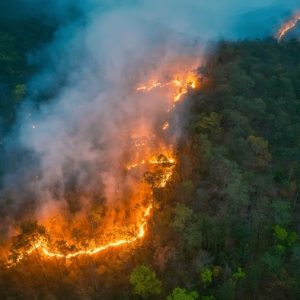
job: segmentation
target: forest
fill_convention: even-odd
[[[145,239],[122,251],[115,250],[93,257],[86,256],[69,260],[44,259],[37,250],[12,268],[6,268],[5,259],[0,258],[0,299],[161,299],[171,300],[266,299],[300,299],[300,143],[300,42],[294,38],[280,43],[272,37],[259,40],[221,41],[207,57],[205,65],[198,70],[202,88],[191,91],[177,109],[184,111],[184,130],[176,149],[178,161],[173,178],[164,189],[153,187],[155,208]],[[27,53],[40,47],[52,37],[56,26],[42,25],[39,20],[31,19],[17,22],[12,26],[6,21],[1,21],[0,42],[0,173],[3,178],[8,161],[3,148],[16,121],[18,110],[26,96],[28,80],[39,67],[28,60]],[[17,257],[38,235],[47,236],[46,229],[33,218],[19,224],[16,218],[16,224],[20,229],[20,234],[14,237],[10,254]],[[12,200],[0,194],[0,215],[3,220]],[[0,232],[0,246],[6,243],[7,232]],[[71,249],[61,240],[60,248],[67,253]],[[99,212],[95,208],[92,213],[97,217]],[[47,95],[42,99],[34,99],[38,101],[47,101]]]

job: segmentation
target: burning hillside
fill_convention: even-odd
[[[72,0],[19,0],[0,3],[0,299],[70,299],[74,300],[109,299],[226,299],[300,299],[300,237],[298,225],[300,185],[299,142],[300,80],[300,40],[290,38],[297,36],[300,19],[298,0],[207,1],[187,0],[118,1]],[[273,28],[285,20],[276,34]]]
[[[124,129],[119,129],[122,136],[123,145],[116,161],[106,163],[106,168],[99,169],[100,179],[104,176],[109,179],[104,186],[104,193],[97,188],[93,191],[85,191],[85,187],[64,195],[69,199],[65,202],[70,206],[65,207],[60,205],[55,206],[38,220],[39,224],[27,224],[13,239],[8,266],[11,267],[21,262],[32,254],[36,254],[50,258],[63,259],[68,259],[84,255],[94,255],[111,248],[120,248],[144,238],[152,212],[155,208],[155,201],[152,190],[163,189],[171,179],[176,166],[176,157],[175,153],[176,139],[171,130],[172,126],[171,121],[173,112],[177,102],[183,99],[189,91],[199,86],[199,80],[196,74],[189,71],[185,73],[170,74],[171,80],[159,81],[155,79],[151,79],[144,84],[137,85],[134,97],[137,107],[144,108],[143,101],[150,101],[154,105],[157,98],[164,102],[156,112],[159,117],[147,119],[147,114],[136,115],[137,119],[131,119]],[[82,206],[70,214],[69,210],[72,205]],[[129,128],[134,124],[134,130]],[[98,176],[93,173],[89,176]]]

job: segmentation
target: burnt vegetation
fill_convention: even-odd
[[[13,238],[10,255],[16,259],[22,254],[21,249],[32,249],[31,254],[14,267],[6,268],[4,255],[0,268],[0,299],[188,299],[300,299],[300,233],[299,229],[300,187],[300,43],[294,40],[279,43],[272,38],[258,41],[221,42],[216,51],[208,57],[206,66],[199,71],[202,79],[202,88],[192,92],[185,99],[189,104],[189,114],[184,134],[176,151],[178,162],[172,182],[164,189],[154,187],[154,210],[145,240],[120,251],[114,249],[95,256],[76,257],[70,260],[44,258],[33,245],[41,236],[48,241],[51,247],[57,247],[66,253],[73,251],[63,240],[52,246],[47,230],[33,220],[20,224],[15,221],[21,232]],[[41,44],[51,36],[53,27],[36,26],[36,19],[8,27],[5,23],[0,29],[0,118],[1,122],[0,147],[1,177],[5,171],[3,145],[14,123],[17,110],[26,95],[26,82],[34,72],[34,68],[26,62],[25,53]],[[101,200],[91,210],[94,225],[101,224]],[[2,219],[12,200],[2,198]],[[5,244],[6,232],[1,232],[0,242]],[[146,179],[152,182],[156,174],[147,174]]]

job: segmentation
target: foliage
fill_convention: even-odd
[[[211,268],[205,268],[201,273],[201,280],[205,285],[209,285],[212,282],[213,278],[213,272]]]
[[[276,236],[276,238],[282,241],[286,240],[287,236],[288,238],[288,234],[286,230],[287,229],[285,229],[279,225],[275,225],[273,228],[275,236]]]
[[[163,191],[154,192],[161,197],[149,230],[149,238],[143,240],[143,245],[124,253],[103,254],[103,259],[74,259],[67,263],[62,260],[50,262],[39,257],[37,253],[25,259],[15,270],[7,269],[0,265],[0,299],[46,299],[53,296],[59,299],[130,299],[137,297],[160,299],[285,299],[300,299],[300,244],[299,240],[300,186],[300,43],[294,40],[278,43],[271,38],[262,40],[230,42],[222,41],[199,70],[201,89],[194,91],[188,97],[190,113],[186,122],[185,135],[178,146],[178,163],[175,180]],[[38,66],[28,65],[26,55],[51,38],[55,28],[39,21],[30,19],[25,21],[12,21],[6,24],[1,21],[0,40],[0,118],[1,122],[0,142],[4,141],[14,125],[16,114],[30,87],[25,85]],[[63,239],[52,244],[44,227],[33,221],[25,222],[18,218],[20,212],[15,212],[19,232],[15,235],[11,247],[11,259],[16,262],[24,249],[31,249],[41,239],[66,254],[74,248]],[[93,229],[98,227],[104,217],[101,198],[90,209],[87,221]],[[145,173],[145,181],[155,188],[159,177],[159,173]],[[12,199],[1,200],[1,215],[6,223],[5,212],[11,207]],[[4,171],[4,167],[8,162],[0,146],[0,176]],[[157,257],[165,263],[159,274],[160,280],[155,272]],[[77,198],[74,191],[68,204],[76,208]],[[35,104],[47,100],[47,94],[36,96]],[[9,233],[1,231],[1,244]],[[80,231],[73,231],[73,238],[80,236]],[[130,283],[133,288],[134,297],[130,291]],[[24,206],[25,215],[30,208]],[[163,161],[167,158],[157,157]]]
[[[246,277],[246,273],[242,270],[243,269],[239,267],[235,273],[234,272],[233,277],[235,280],[239,280],[242,279]]]
[[[187,222],[191,219],[193,211],[188,207],[183,204],[179,203],[178,203],[175,210],[175,217],[173,222],[172,225],[173,226],[175,230],[183,230],[185,227]]]
[[[199,298],[199,296],[197,292],[196,291],[192,291],[190,292],[185,289],[179,288],[175,288],[171,294],[165,299],[168,300],[195,300]]]
[[[143,298],[147,298],[151,295],[158,295],[161,293],[162,285],[161,281],[157,278],[157,276],[154,271],[153,271],[149,268],[146,266],[142,265],[133,270],[133,271],[130,276],[129,280],[133,287],[133,293],[142,296]]]

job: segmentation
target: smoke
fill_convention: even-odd
[[[24,210],[24,204],[34,200],[38,217],[47,216],[51,210],[60,209],[71,204],[66,200],[80,194],[78,211],[90,197],[106,197],[106,202],[116,205],[128,201],[122,195],[135,180],[134,176],[124,174],[120,167],[121,163],[128,154],[128,144],[132,134],[140,137],[154,134],[162,114],[169,108],[162,90],[150,95],[136,93],[136,86],[153,78],[170,79],[173,74],[193,70],[201,63],[209,42],[222,38],[234,39],[248,37],[259,37],[272,34],[277,23],[297,5],[296,1],[267,0],[263,1],[216,0],[208,1],[184,0],[146,1],[77,1],[73,0],[55,1],[19,0],[17,11],[15,3],[6,5],[6,12],[10,12],[18,18],[23,18],[36,16],[53,20],[59,24],[54,40],[46,47],[28,56],[31,62],[42,66],[40,72],[27,83],[28,95],[18,114],[18,121],[6,145],[7,153],[7,171],[4,180],[4,193],[15,199],[15,211]],[[169,142],[178,138],[178,126],[168,137]],[[253,26],[264,23],[263,30],[259,31]],[[38,104],[36,100],[43,97],[48,99]],[[74,192],[69,198],[68,194],[70,190]]]
[[[0,4],[0,16],[1,20],[10,21],[15,21],[33,18],[38,18],[42,21],[51,22],[58,22],[62,23],[67,20],[77,15],[84,13],[93,8],[93,1],[85,0],[80,1],[68,0],[61,1],[57,0],[45,1],[44,2],[37,0],[17,0],[8,2],[2,1]]]

